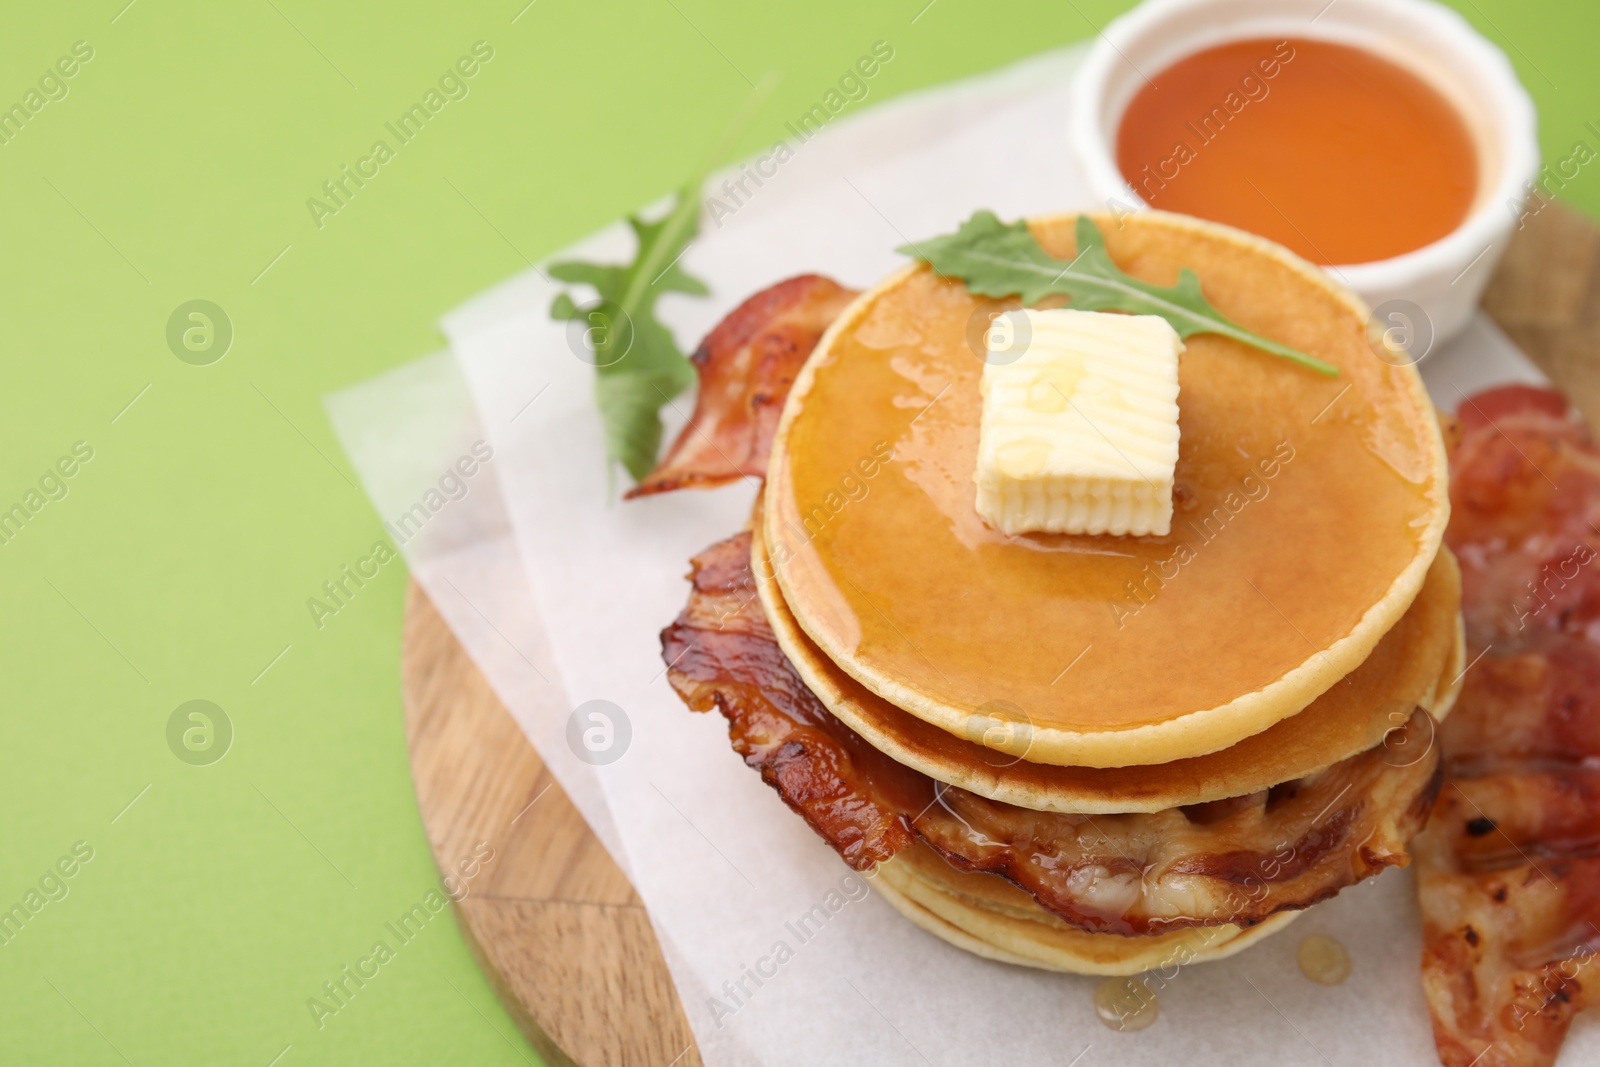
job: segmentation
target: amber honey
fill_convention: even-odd
[[[1111,977],[1103,980],[1097,985],[1094,996],[1094,1003],[1097,1016],[1104,1025],[1119,1032],[1131,1032],[1145,1029],[1154,1024],[1159,1015],[1159,1003],[1156,993],[1144,979],[1136,977]]]
[[[1357,47],[1311,39],[1255,39],[1227,43],[1189,55],[1151,77],[1131,100],[1115,137],[1118,166],[1133,188],[1153,207],[1219,221],[1268,237],[1318,264],[1353,264],[1382,260],[1420,248],[1454,231],[1470,211],[1479,185],[1479,164],[1470,132],[1456,108],[1423,79],[1390,61]]]
[[[1325,985],[1335,985],[1343,983],[1351,975],[1352,963],[1347,948],[1335,938],[1321,934],[1314,934],[1303,939],[1298,949],[1297,958],[1302,973],[1315,982]]]

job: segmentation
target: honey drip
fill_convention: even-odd
[[[1298,959],[1300,969],[1311,980],[1324,985],[1337,985],[1343,983],[1350,975],[1352,968],[1351,956],[1341,942],[1327,935],[1317,934],[1306,937],[1299,946]]]
[[[1104,980],[1097,986],[1094,997],[1096,1014],[1104,1025],[1119,1032],[1130,1032],[1145,1029],[1155,1022],[1159,1014],[1158,995],[1142,977],[1112,977]]]

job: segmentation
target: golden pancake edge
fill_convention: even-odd
[[[940,781],[1000,802],[1035,810],[1095,814],[1150,812],[1248,794],[1316,772],[1382,742],[1385,732],[1404,725],[1414,707],[1421,705],[1439,722],[1448,714],[1462,680],[1466,644],[1459,610],[1460,572],[1449,549],[1441,549],[1416,600],[1369,657],[1349,677],[1317,698],[1306,710],[1222,750],[1167,763],[1113,768],[1069,767],[1037,763],[1008,751],[1005,742],[1012,736],[1005,723],[986,720],[966,737],[950,734],[898,708],[865,687],[821,653],[795,621],[771,572],[758,516],[753,518],[752,571],[764,612],[778,644],[810,690],[836,718],[895,761]]]
[[[1280,930],[1300,914],[1285,910],[1248,929],[1228,924],[1142,936],[1090,933],[1071,926],[1044,910],[1025,892],[994,876],[957,871],[920,842],[875,868],[872,888],[909,921],[954,946],[987,959],[1045,970],[1086,975],[1127,976],[1162,968],[1223,959]]]

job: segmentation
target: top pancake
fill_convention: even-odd
[[[1191,267],[1214,306],[1241,325],[1337,365],[1334,379],[1213,334],[1191,337],[1180,365],[1180,438],[1173,531],[1161,537],[1005,535],[988,527],[973,509],[982,347],[973,348],[995,306],[920,264],[906,267],[857,299],[822,338],[791,391],[774,443],[765,496],[764,537],[784,599],[808,637],[836,664],[880,697],[949,732],[965,737],[1001,721],[1032,762],[1096,768],[1161,763],[1220,750],[1299,711],[1361,663],[1411,604],[1438,549],[1448,511],[1444,450],[1432,410],[1415,369],[1379,360],[1368,345],[1365,306],[1313,267],[1273,244],[1222,226],[1156,212],[1098,221],[1114,261],[1136,277],[1166,286]],[[1055,216],[1029,224],[1050,255],[1071,258],[1075,216]]]

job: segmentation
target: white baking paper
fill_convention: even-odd
[[[869,891],[730,750],[721,717],[688,713],[666,683],[657,634],[684,606],[688,557],[741,527],[755,491],[749,484],[622,503],[607,479],[591,374],[546,312],[558,288],[532,268],[444,317],[451,349],[329,398],[330,415],[381,516],[393,524],[477,441],[494,451],[458,499],[450,499],[401,545],[416,576],[647,903],[706,1064],[925,1064],[1430,1064],[1436,1062],[1418,978],[1420,935],[1409,875],[1391,872],[1311,910],[1284,932],[1230,960],[1162,972],[1158,1024],[1138,1033],[1115,1033],[1097,1022],[1091,998],[1097,981],[984,962],[920,932]],[[748,198],[706,217],[682,264],[712,287],[711,299],[665,297],[660,314],[686,348],[749,293],[784,277],[813,270],[864,287],[903,261],[893,247],[950,229],[980,206],[1007,216],[1093,208],[1069,159],[1064,126],[1071,74],[1082,52],[1076,47],[836,120]],[[1444,350],[1428,354],[1423,372],[1442,407],[1489,383],[1540,378],[1496,328],[1482,318]],[[1294,949],[1311,932],[1333,933],[1351,950],[1355,971],[1343,986],[1324,988],[1299,975]],[[569,740],[568,717],[592,699],[617,706],[611,762],[596,763]],[[552,257],[622,262],[631,254],[631,237],[619,223]],[[1600,1028],[1579,1021],[1562,1063],[1600,1061]],[[693,404],[686,395],[667,414],[674,430]],[[798,921],[821,903],[827,922],[803,929]]]

